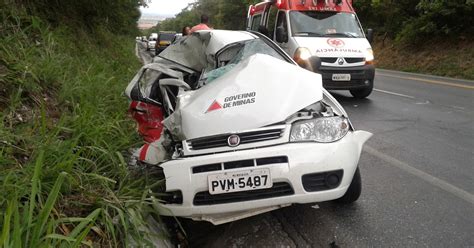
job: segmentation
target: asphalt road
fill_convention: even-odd
[[[201,247],[399,247],[474,247],[474,81],[468,81],[383,70],[377,70],[374,91],[366,100],[353,99],[348,92],[340,91],[331,92],[345,108],[356,129],[371,131],[375,135],[366,143],[359,163],[363,182],[363,192],[361,197],[353,206],[343,207],[330,203],[295,205],[217,227],[207,223],[185,222],[190,246]]]

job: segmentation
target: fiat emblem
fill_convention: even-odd
[[[231,147],[235,147],[239,145],[240,143],[240,138],[239,136],[234,134],[235,135],[230,135],[227,140],[229,146]]]

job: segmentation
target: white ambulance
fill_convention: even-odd
[[[309,69],[305,64],[312,58],[318,57],[321,62],[319,68],[310,68],[322,75],[324,87],[329,90],[349,90],[355,98],[365,98],[372,92],[375,72],[373,51],[369,42],[372,38],[372,29],[367,29],[367,37],[352,6],[352,0],[268,0],[249,7],[248,14],[247,29],[262,32],[279,44],[298,64]]]

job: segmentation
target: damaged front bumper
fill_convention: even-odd
[[[179,204],[159,203],[162,215],[186,217],[198,220],[205,220],[215,224],[219,224],[247,217],[296,203],[307,203],[328,201],[342,197],[347,190],[353,178],[364,142],[371,137],[370,133],[363,131],[354,131],[348,133],[343,139],[332,143],[317,143],[313,142],[297,143],[287,143],[265,147],[206,155],[187,157],[173,160],[160,164],[163,169],[166,180],[166,192],[179,192],[181,198]],[[208,181],[208,175],[225,172],[253,169],[251,168],[268,168],[273,182],[273,188],[213,195],[209,194]],[[248,163],[242,168],[225,169],[225,166],[215,166],[231,162],[246,161],[253,160],[253,167],[248,167]],[[329,184],[324,181],[329,175],[335,175],[340,178],[338,182]]]

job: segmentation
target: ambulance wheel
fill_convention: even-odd
[[[358,99],[362,99],[365,98],[370,95],[373,89],[373,81],[371,81],[370,85],[364,88],[358,89],[350,90],[351,95]]]
[[[362,190],[361,181],[361,177],[360,173],[359,168],[357,168],[352,180],[352,181],[347,191],[341,198],[334,200],[336,203],[344,205],[353,203],[353,202],[357,201],[361,194],[361,188]]]

